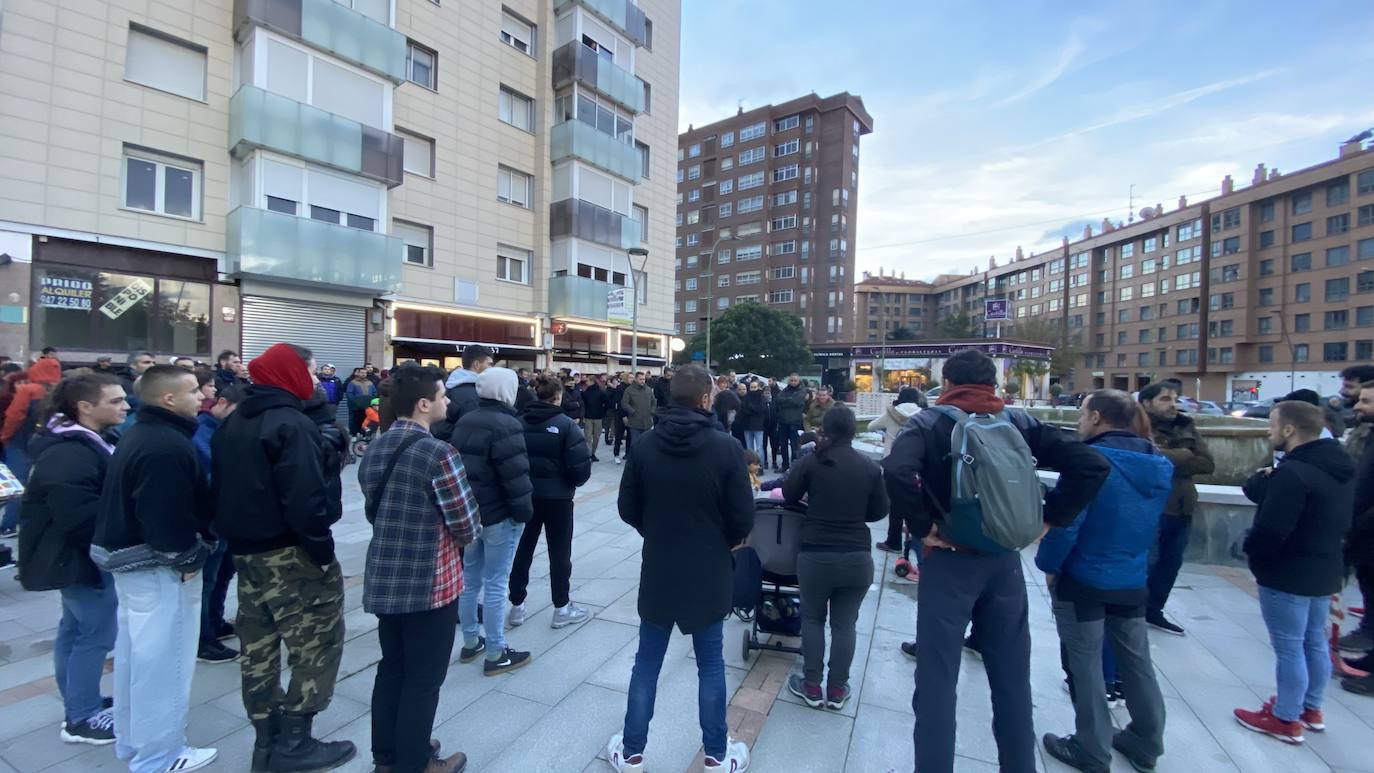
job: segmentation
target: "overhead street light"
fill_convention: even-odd
[[[640,271],[644,271],[647,264],[648,250],[642,247],[632,247],[627,250],[627,257],[629,258],[632,295],[632,373],[637,374],[638,330],[637,320],[638,300],[638,279],[633,259],[637,257],[641,258]]]

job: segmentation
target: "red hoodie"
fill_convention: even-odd
[[[17,385],[13,399],[5,411],[3,425],[0,429],[0,444],[8,444],[21,429],[30,406],[35,401],[42,401],[61,378],[61,366],[58,360],[50,358],[43,358],[31,365],[26,374],[26,382]]]
[[[289,344],[279,343],[273,345],[262,354],[252,359],[247,367],[253,383],[281,388],[303,401],[307,400],[314,394],[314,385],[307,365]]]

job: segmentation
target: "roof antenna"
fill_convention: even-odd
[[[1134,204],[1134,196],[1133,192],[1134,188],[1134,182],[1129,187],[1128,216],[1128,224],[1133,223],[1135,215]]]

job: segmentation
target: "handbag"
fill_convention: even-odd
[[[22,497],[25,490],[24,482],[19,479],[6,464],[0,462],[0,502],[4,502]]]

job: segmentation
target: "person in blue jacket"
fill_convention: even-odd
[[[1163,750],[1165,708],[1151,660],[1146,624],[1148,555],[1172,486],[1173,464],[1155,449],[1149,437],[1149,423],[1139,405],[1125,392],[1101,389],[1083,401],[1078,426],[1082,439],[1109,461],[1110,474],[1095,498],[1068,527],[1051,529],[1040,544],[1035,564],[1047,574],[1065,667],[1069,673],[1076,720],[1075,734],[1063,737],[1048,732],[1042,739],[1046,752],[1080,771],[1109,771],[1112,747],[1125,756],[1137,770],[1152,770]],[[1104,641],[1109,639],[1129,701],[1130,725],[1113,735],[1103,668]]]
[[[202,574],[201,631],[197,654],[198,661],[208,663],[224,663],[236,661],[241,653],[221,642],[237,634],[234,626],[225,619],[224,610],[229,585],[236,573],[233,563],[227,555],[227,543],[219,539],[206,561]],[[197,429],[191,439],[208,478],[211,470],[211,438],[225,418],[235,410],[244,396],[245,386],[235,381],[218,393],[212,406],[197,413]]]

